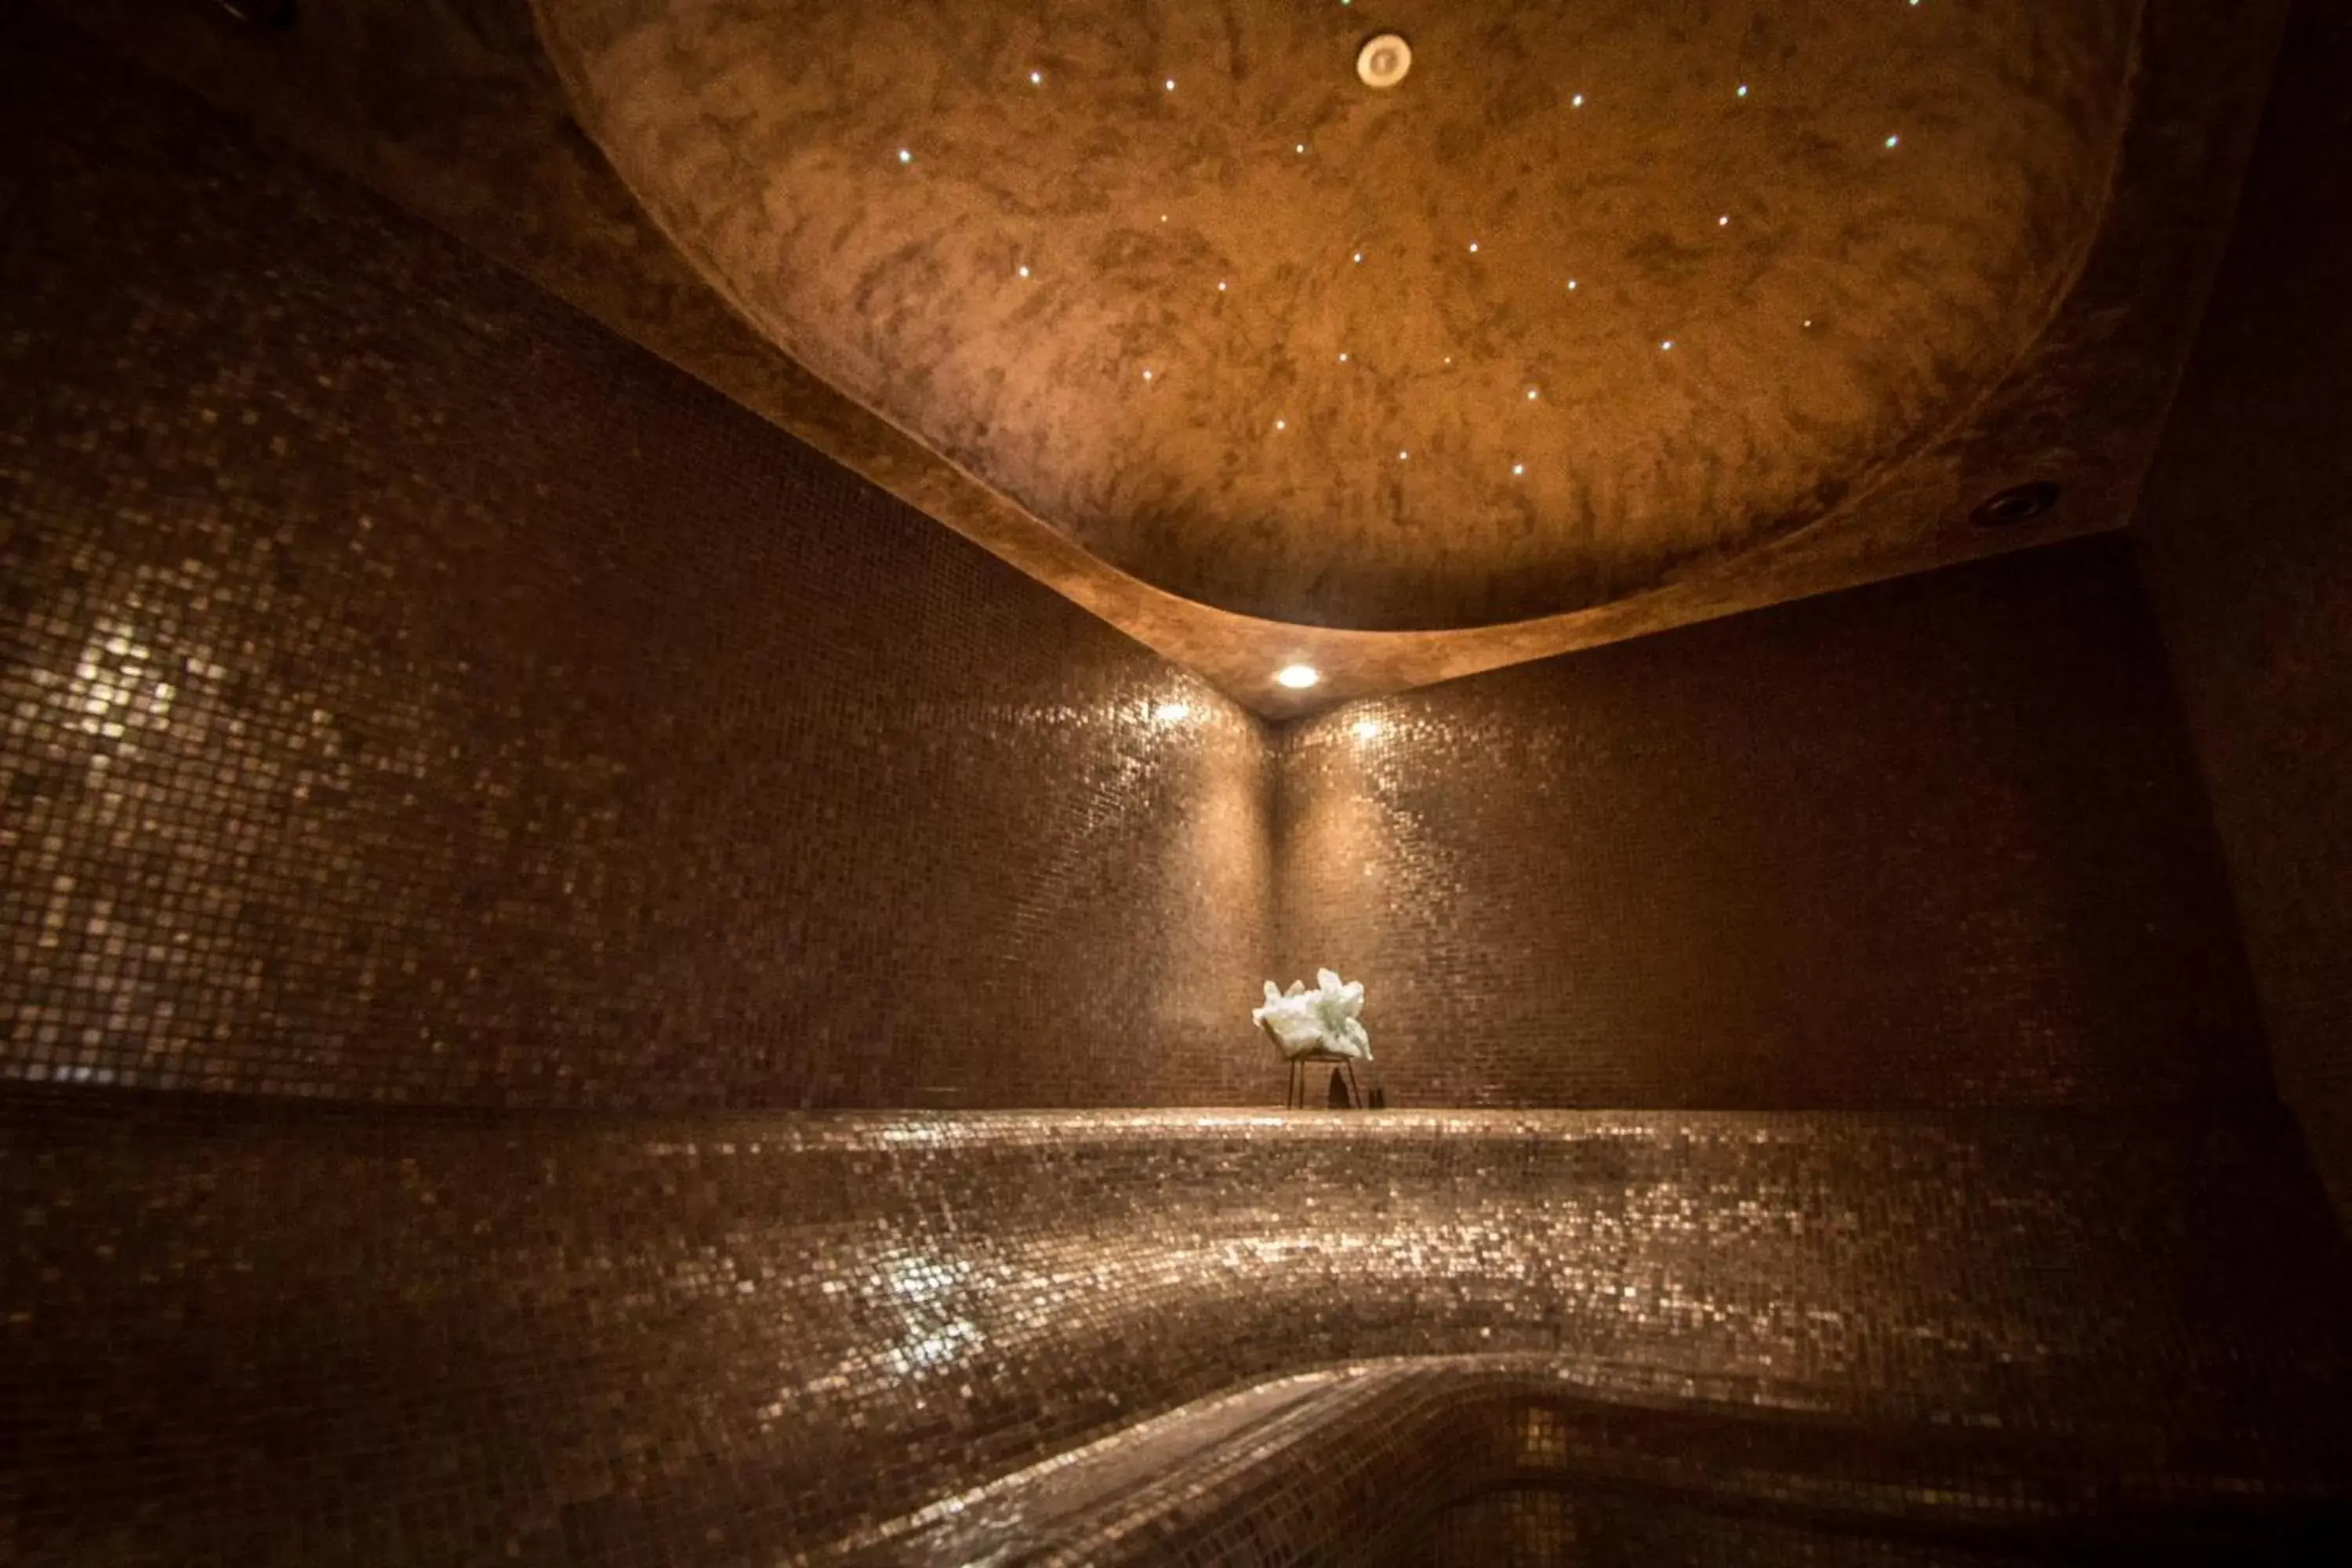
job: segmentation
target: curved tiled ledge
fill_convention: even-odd
[[[1661,1380],[1761,1379],[1854,1419],[2300,1437],[2340,1421],[2345,1281],[2286,1273],[2278,1259],[2339,1257],[2323,1205],[2265,1110],[2199,1119],[2025,1112],[1969,1116],[1606,1112],[795,1114],[636,1121],[441,1114],[48,1095],[9,1098],[0,1117],[8,1247],[5,1401],[19,1416],[16,1540],[38,1560],[769,1562],[821,1548],[1192,1401],[1305,1369],[1371,1358],[1492,1354],[1557,1356]]]
[[[861,1534],[818,1561],[919,1568],[974,1564],[1477,1563],[1579,1561],[1819,1563],[2219,1560],[2255,1545],[2316,1557],[2352,1525],[2345,1466],[2316,1455],[2220,1450],[2181,1456],[2157,1434],[2011,1434],[1994,1426],[1851,1420],[1768,1380],[1683,1377],[1553,1356],[1416,1357],[1299,1373],[1186,1406]],[[1736,1558],[1705,1550],[1737,1539]]]

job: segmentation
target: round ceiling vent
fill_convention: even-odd
[[[2042,518],[2054,508],[2060,493],[2058,485],[2046,481],[2033,481],[2000,490],[1980,502],[1971,513],[1971,521],[1979,528],[1999,529],[2021,525]]]
[[[1358,75],[1367,86],[1376,89],[1390,89],[1401,83],[1411,68],[1412,56],[1409,43],[1400,35],[1390,33],[1373,37],[1362,45],[1357,61]]]

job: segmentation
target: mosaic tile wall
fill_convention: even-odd
[[[1208,1103],[1278,1098],[1281,1079],[1245,1015],[1261,973],[1270,778],[1258,721],[1045,590],[438,235],[156,88],[62,47],[17,7],[0,16],[5,216],[0,244],[0,1073],[25,1079],[383,1100],[578,1106]]]
[[[2241,208],[2236,234],[2133,531],[2163,627],[2226,849],[2283,1092],[2296,1110],[2348,1226],[2352,1226],[2352,457],[2344,437],[2352,418],[2352,180],[2343,153],[2352,142],[2352,11],[2314,0],[2298,6]]]
[[[1804,1510],[1935,1488],[1912,1532],[2126,1506],[2339,1507],[2347,1490],[2352,1268],[2263,1087],[2189,797],[2126,575],[2095,552],[2041,579],[1962,575],[1426,694],[1300,731],[1277,835],[1276,754],[1255,723],[1068,606],[426,230],[1,14],[0,223],[0,1559],[79,1564],[699,1563],[919,1561],[1045,1519],[1089,1561],[1328,1561],[1370,1486],[1408,1559],[1605,1517],[1584,1491],[1513,1524],[1448,1506],[1496,1476],[1476,1437],[1494,1399],[1607,1411],[1606,1434],[1664,1433],[1644,1457],[1559,1437],[1563,1466],[1747,1453],[1796,1561],[1819,1561]],[[1942,1107],[1843,1114],[1674,1110],[1315,1115],[969,1107],[1271,1100],[1279,1079],[1241,1020],[1286,867],[1346,931],[1419,930],[1433,981],[1371,973],[1398,1097]],[[1567,910],[1613,921],[1616,963],[1543,983]],[[1706,1507],[1613,1524],[1651,1555],[1711,1561]],[[1802,1416],[1834,1422],[1867,1465],[1792,1437]],[[1441,987],[1477,1049],[1440,1057]],[[1983,1437],[1963,1454],[1905,1447],[1926,1430]],[[1352,878],[1366,858],[1396,873],[1377,904]],[[933,1101],[940,1112],[791,1110]]]
[[[1381,1116],[1192,1111],[540,1116],[22,1090],[0,1098],[1,1537],[31,1563],[761,1563],[826,1546],[900,1562],[1049,1511],[982,1486],[1180,1405],[1296,1372],[1399,1356],[1472,1359],[1406,1364],[1287,1426],[1283,1389],[1226,1414],[1222,1453],[1196,1428],[1163,1465],[1150,1444],[1073,1461],[1057,1511],[1071,1527],[1104,1524],[1087,1488],[1133,1514],[1145,1483],[1185,1471],[1171,1500],[1200,1541],[1252,1518],[1268,1540],[1349,1517],[1330,1499],[1465,1443],[1316,1444],[1328,1414],[1402,1435],[1465,1404],[1456,1376],[1537,1377],[1559,1399],[1748,1415],[1706,1474],[1811,1508],[1885,1494],[1922,1444],[1983,1441],[1909,1471],[1976,1477],[1954,1502],[2007,1518],[2086,1489],[2127,1510],[2202,1499],[2343,1500],[2352,1406],[2352,1267],[2274,1115],[1405,1112]],[[1274,1466],[1275,1486],[1307,1511],[1234,1505],[1271,1483],[1251,1456],[1283,1431],[1347,1463]],[[1662,1465],[1703,1453],[1704,1419],[1641,1448]],[[1802,1432],[1808,1418],[1868,1428],[1870,1455]],[[1600,1433],[1628,1465],[1641,1424],[1608,1418]]]
[[[1286,978],[1326,963],[1369,986],[1366,1017],[1392,1103],[1764,1107],[2179,1102],[2267,1096],[2259,1026],[2211,826],[2126,546],[2098,539],[1914,578],[1341,709],[1282,732],[1279,948]]]

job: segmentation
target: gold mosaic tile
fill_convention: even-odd
[[[1261,977],[1270,775],[1260,722],[1058,597],[454,243],[152,87],[96,66],[18,11],[0,24],[0,83],[14,153],[0,290],[0,1074],[41,1082],[484,1105],[1014,1105],[1271,1100],[1280,1082],[1245,1014]]]
[[[1968,1524],[1974,1464],[1999,1524],[2047,1512],[2081,1529],[2187,1503],[2330,1507],[2345,1494],[2347,1270],[2325,1205],[2272,1120],[2107,1114],[1064,1111],[599,1118],[396,1110],[51,1090],[1,1099],[0,1408],[11,1412],[9,1531],[37,1562],[462,1561],[773,1563],[803,1552],[920,1553],[962,1516],[992,1529],[1008,1502],[1081,1540],[1105,1530],[1299,1534],[1246,1500],[1272,1493],[1328,1523],[1346,1478],[1298,1455],[1347,1453],[1402,1530],[1490,1475],[1624,1488],[1674,1462],[1673,1411],[1703,1406],[1688,1442],[1727,1429],[1706,1481],[1733,1501],[1752,1492],[1791,1519],[1842,1508],[1898,1517],[1932,1479],[1932,1521]],[[1348,1402],[1119,1439],[1138,1421],[1294,1373],[1408,1357],[1399,1399],[1350,1427]],[[1524,1406],[1532,1367],[1561,1395],[1557,1416],[1506,1423],[1480,1446],[1417,1422],[1475,1418],[1479,1387]],[[1249,1458],[1282,1430],[1290,1458]],[[1502,1384],[1462,1381],[1495,1357]],[[1388,1450],[1347,1431],[1398,1433]]]

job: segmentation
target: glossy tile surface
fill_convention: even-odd
[[[580,1119],[64,1095],[11,1100],[0,1149],[6,1237],[3,1407],[14,1411],[14,1536],[34,1562],[771,1562],[803,1550],[910,1539],[893,1521],[1184,1404],[1300,1371],[1389,1356],[1509,1355],[1563,1364],[1586,1396],[1785,1404],[1903,1432],[1951,1425],[2169,1454],[2157,1470],[2282,1486],[2325,1484],[2347,1384],[2347,1268],[2324,1205],[2273,1119],[2108,1114],[1390,1113],[1039,1112]]]
[[[136,77],[53,50],[18,18],[0,22],[0,98],[10,149],[0,287],[0,1075],[41,1081],[487,1105],[982,1105],[1272,1100],[1279,1080],[1245,1013],[1260,977],[1268,775],[1259,721],[1074,606],[445,237]],[[1141,1050],[1073,1030],[1110,998]]]
[[[1815,1107],[2158,1103],[2269,1098],[2265,1050],[2218,846],[2158,638],[2123,544],[2095,540],[1864,589],[1336,710],[1281,731],[1279,965],[1287,975],[1328,963],[1369,988],[1365,1013],[1392,1103]]]

